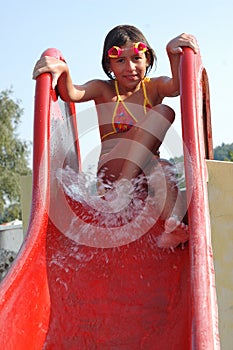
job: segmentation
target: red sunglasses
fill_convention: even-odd
[[[108,51],[108,57],[111,58],[118,58],[122,55],[123,51],[129,49],[123,49],[117,46],[112,46]],[[141,42],[136,42],[138,43],[134,43],[132,47],[135,54],[137,54],[141,52],[143,53],[147,51],[148,49],[147,45]]]

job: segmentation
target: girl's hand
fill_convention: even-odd
[[[182,34],[173,39],[168,43],[166,48],[168,53],[176,55],[177,54],[181,54],[183,51],[182,47],[190,47],[196,53],[198,53],[199,50],[196,38],[192,35],[184,33],[182,33]]]
[[[40,59],[37,62],[34,68],[33,73],[33,79],[35,79],[41,74],[46,72],[51,73],[52,77],[52,86],[53,90],[56,87],[59,77],[64,73],[68,71],[68,68],[66,63],[53,57],[47,56],[45,56]]]

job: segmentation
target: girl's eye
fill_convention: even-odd
[[[136,55],[131,57],[131,61],[139,61],[143,58],[139,55]],[[116,62],[119,63],[123,63],[127,60],[123,57],[120,57],[116,59]]]
[[[124,58],[120,58],[116,61],[119,62],[124,62],[125,61]]]

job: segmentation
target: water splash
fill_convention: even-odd
[[[65,194],[68,203],[75,215],[72,216],[69,227],[66,231],[66,235],[82,244],[98,247],[114,247],[124,245],[136,240],[147,232],[156,222],[158,218],[158,213],[156,213],[154,202],[147,192],[147,179],[141,176],[131,181],[121,181],[114,184],[102,184],[105,190],[100,193],[97,190],[97,184],[100,179],[95,176],[92,172],[86,173],[77,173],[67,165],[64,169],[58,169],[56,175],[59,184]]]
[[[161,166],[158,164],[148,176],[141,175],[130,181],[123,179],[114,183],[104,183],[101,176],[97,177],[92,171],[78,173],[68,166],[57,170],[56,175],[58,183],[64,194],[69,206],[71,215],[69,225],[63,233],[80,244],[96,247],[115,247],[127,244],[136,240],[152,229],[159,219],[167,201],[168,182],[176,187],[178,175],[183,173],[175,165]],[[179,175],[182,182],[184,177]]]

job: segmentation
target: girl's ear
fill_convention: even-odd
[[[151,58],[149,53],[148,52],[144,53],[146,54],[146,67],[149,67],[151,63]]]
[[[110,61],[109,63],[109,59],[106,63],[106,67],[108,71],[112,71]]]

